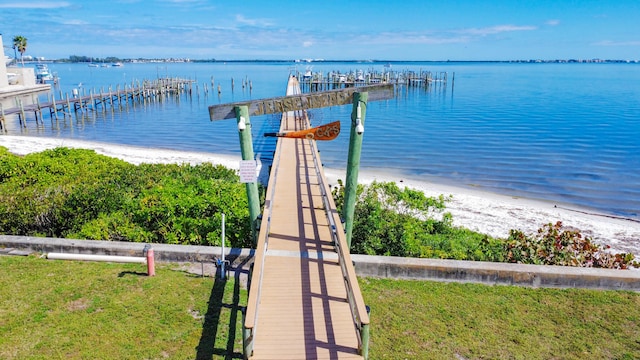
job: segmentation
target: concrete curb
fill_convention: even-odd
[[[46,238],[0,235],[0,248],[12,248],[27,251],[43,253],[53,252],[79,254],[130,256],[143,256],[144,249],[147,244],[143,243],[108,241],[82,240],[54,238]],[[222,256],[222,247],[186,245],[158,244],[150,244],[154,251],[156,260],[163,262],[214,262]],[[225,257],[233,266],[240,266],[252,260],[254,250],[249,249],[225,248]]]
[[[640,271],[632,270],[620,270],[551,266],[431,259],[422,259],[378,256],[353,255],[357,276],[454,282],[470,282],[491,285],[512,285],[534,287],[569,288],[580,288],[606,290],[626,290],[640,292]],[[13,236],[0,235],[0,248],[10,248],[19,250],[44,253],[51,252],[129,256],[143,256],[144,243],[82,240]],[[172,262],[213,263],[221,257],[221,247],[160,244],[152,244],[157,261]],[[253,262],[254,250],[233,248],[225,250],[225,256],[233,269],[245,268]]]
[[[480,283],[490,285],[514,285],[532,287],[559,288],[577,288],[607,290],[626,290],[640,292],[640,271],[632,270],[620,270],[572,267],[517,264],[452,260],[407,258],[374,256],[352,255],[352,259],[356,264],[356,271],[359,276],[404,279],[409,279],[451,282],[463,282]]]

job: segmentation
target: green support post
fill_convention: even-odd
[[[353,95],[353,107],[351,117],[351,127],[346,179],[343,212],[343,217],[345,221],[346,238],[349,249],[351,248],[352,235],[354,222],[354,216],[358,182],[358,177],[364,128],[364,123],[368,98],[368,92],[360,93],[356,91]]]
[[[243,339],[243,347],[244,359],[248,359],[252,356],[253,350],[253,329],[248,329],[244,326],[246,319],[246,307],[242,309]]]
[[[364,324],[366,325],[362,325],[361,332],[361,344],[362,342],[361,354],[365,360],[369,359],[368,358],[369,348],[369,324]]]
[[[240,141],[242,160],[255,160],[253,149],[251,131],[251,125],[247,106],[237,106],[235,109],[239,133],[239,139]],[[246,189],[249,207],[252,240],[254,248],[257,246],[257,220],[260,214],[260,203],[257,182],[253,182],[251,183],[246,183]]]

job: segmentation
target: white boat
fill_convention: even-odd
[[[124,65],[120,62],[115,62],[117,63],[113,63],[112,66],[115,67],[121,67]]]
[[[50,72],[47,65],[45,64],[36,64],[36,80],[40,83],[44,83],[48,81],[53,81],[54,79],[53,75]]]
[[[95,63],[89,63],[88,66],[91,67],[99,67],[99,65]]]

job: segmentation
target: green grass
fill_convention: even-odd
[[[157,276],[147,278],[143,264],[117,264],[44,260],[36,257],[0,256],[0,359],[226,359],[241,358],[241,314],[238,306],[246,303],[246,293],[232,280],[224,282],[176,270],[176,265],[163,264],[157,268]],[[372,308],[370,359],[640,359],[640,294],[628,292],[543,289],[365,278],[360,281],[366,303]]]
[[[360,281],[365,300],[371,308],[371,359],[630,359],[640,359],[640,294],[630,292],[577,290],[539,289],[505,286],[488,286],[476,284],[441,283],[421,281],[405,281],[367,278]]]
[[[123,264],[53,261],[31,257],[0,257],[0,359],[182,359],[241,358],[242,346],[241,313],[236,305],[246,302],[246,291],[239,289],[233,280],[224,282],[171,269],[171,265],[158,266],[155,277],[146,277],[146,266],[142,264]]]

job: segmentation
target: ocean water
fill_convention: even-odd
[[[394,63],[392,70],[447,72],[449,81],[420,88],[397,87],[396,99],[368,103],[361,169],[387,172],[401,178],[410,178],[556,202],[638,220],[640,215],[640,64],[531,64],[509,63]],[[55,122],[47,119],[37,126],[32,119],[26,129],[21,129],[15,120],[9,120],[7,134],[67,138],[161,148],[231,154],[239,154],[237,131],[233,121],[209,121],[207,107],[216,104],[284,95],[288,73],[310,69],[317,72],[342,71],[384,71],[384,64],[372,63],[182,63],[178,64],[127,64],[120,68],[92,68],[84,64],[50,64],[49,68],[60,76],[60,86],[55,92],[70,93],[73,88],[84,90],[130,85],[139,81],[167,76],[190,78],[198,85],[199,94],[151,104],[88,114],[84,118]],[[331,168],[345,168],[348,145],[348,128],[351,105],[310,111],[313,126],[337,120],[343,121],[343,132],[335,141],[318,143],[324,165]],[[268,161],[273,150],[274,141],[260,135],[277,129],[279,116],[269,115],[252,118],[255,152]]]

